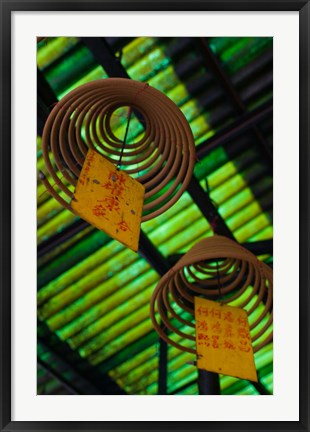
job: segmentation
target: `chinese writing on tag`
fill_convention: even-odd
[[[81,171],[76,187],[73,199],[71,205],[75,212],[90,223],[137,252],[138,248],[142,210],[144,195],[144,187],[138,182],[124,172],[119,170],[111,163],[98,153],[89,149]]]
[[[242,309],[219,304],[219,303],[195,297],[196,340],[197,360],[197,366],[202,369],[246,379],[257,381],[257,377],[247,315],[246,311]]]

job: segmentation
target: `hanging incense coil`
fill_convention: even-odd
[[[166,95],[146,84],[128,79],[116,78],[109,78],[90,82],[75,89],[65,96],[52,110],[45,124],[42,139],[42,151],[45,164],[49,177],[40,171],[39,177],[53,197],[65,207],[72,211],[70,203],[73,195],[73,188],[76,184],[88,150],[93,149],[118,166],[121,162],[121,169],[145,186],[145,194],[142,221],[149,220],[163,213],[177,201],[187,187],[191,178],[195,161],[194,139],[186,118],[175,104]],[[115,135],[111,122],[114,112],[123,107],[127,107],[135,113],[144,126],[144,135],[135,142],[124,144],[124,140]],[[53,188],[57,185],[58,191]]]
[[[155,329],[162,339],[180,350],[196,354],[195,344],[194,296],[196,296],[240,307],[247,311],[254,353],[272,341],[272,324],[273,274],[271,269],[264,263],[260,261],[249,251],[237,243],[225,237],[215,235],[198,242],[161,278],[151,297],[150,314]]]

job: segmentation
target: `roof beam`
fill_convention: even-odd
[[[48,328],[47,324],[39,320],[37,321],[38,336],[38,344],[44,347],[56,364],[61,364],[65,371],[66,372],[70,371],[72,375],[76,377],[75,381],[74,392],[82,394],[114,394],[123,395],[127,393],[121,388],[106,374],[102,374],[96,367],[91,365],[86,359],[82,358],[76,350],[73,351],[69,345],[63,341],[53,332]],[[51,360],[48,362],[49,366],[54,374],[60,375],[62,379],[66,381],[57,367],[57,371],[53,368]],[[39,357],[42,362],[46,363],[42,357],[39,352]],[[83,393],[83,389],[88,391]]]
[[[250,242],[240,243],[241,247],[242,246],[251,252],[256,256],[268,254],[273,255],[273,240],[259,240],[261,241]],[[175,265],[177,261],[182,258],[183,254],[174,254],[167,257],[171,265],[171,266]]]
[[[187,189],[195,203],[196,203],[202,213],[209,222],[214,233],[225,236],[232,239],[235,239],[232,233],[227,226],[225,222],[221,216],[218,212],[215,206],[212,202],[208,194],[204,191],[196,177],[193,176]]]
[[[244,115],[247,111],[246,107],[234,86],[229,76],[221,65],[217,57],[210,48],[206,38],[201,37],[199,38],[193,38],[193,44],[201,54],[205,65],[207,69],[212,71],[213,75],[224,91],[235,110],[238,115]],[[265,157],[268,166],[272,169],[272,165],[273,155],[257,126],[254,123],[251,127],[251,131],[255,140],[259,146],[261,152]]]
[[[210,138],[200,144],[196,148],[196,152],[199,159],[203,158],[219,146],[223,146],[229,143],[234,139],[241,135],[247,131],[256,123],[266,118],[272,114],[273,110],[273,106],[272,102],[268,102],[261,105],[257,108],[240,116],[232,123],[214,135]]]

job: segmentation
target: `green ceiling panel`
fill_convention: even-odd
[[[83,370],[90,369],[101,380],[107,375],[128,394],[158,394],[160,345],[149,316],[150,297],[161,276],[143,254],[136,254],[94,227],[84,226],[78,229],[80,219],[66,210],[46,192],[38,181],[38,289],[37,302],[39,322],[46,324],[51,336],[51,352],[38,348],[38,357],[45,361],[53,362],[52,352],[61,350],[62,344],[85,365]],[[142,38],[119,39],[114,49],[112,39],[107,38],[130,78],[148,83],[164,93],[179,106],[189,123],[197,145],[207,145],[212,136],[223,133],[223,128],[238,118],[217,77],[207,68],[192,44],[191,38]],[[226,144],[215,148],[195,164],[194,173],[205,193],[205,200],[209,196],[235,238],[241,243],[272,239],[272,174],[250,130]],[[259,108],[263,103],[272,101],[272,86],[270,80],[272,73],[272,38],[228,38],[213,37],[206,40],[248,110]],[[109,75],[79,38],[60,38],[49,38],[38,45],[38,66],[57,97],[61,98],[76,87],[96,79],[105,79]],[[174,206],[158,217],[142,224],[142,230],[164,259],[187,252],[197,241],[212,235],[211,225],[189,193],[185,192]],[[197,370],[193,364],[195,356],[168,346],[168,368],[167,394],[198,395]],[[254,355],[260,381],[269,392],[273,393],[272,348],[272,343]],[[220,375],[221,394],[257,395],[258,391],[247,381]],[[47,379],[48,385],[37,385],[41,393],[50,394],[65,391],[57,380],[46,374],[40,365],[37,377]],[[127,120],[127,109],[114,112],[113,129],[120,138],[124,136]],[[132,118],[128,138],[131,143],[143,133],[143,128],[136,118]],[[46,172],[41,150],[41,140],[38,136],[37,169]],[[272,140],[272,130],[266,123],[260,131],[269,145]],[[267,253],[258,257],[272,265],[272,255]],[[182,336],[172,335],[172,339],[180,340]],[[61,374],[56,362],[53,367]]]

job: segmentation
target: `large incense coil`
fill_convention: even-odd
[[[152,295],[150,306],[150,315],[155,329],[161,338],[180,350],[196,354],[195,341],[194,296],[196,296],[230,305],[235,305],[246,310],[248,315],[250,326],[250,331],[254,353],[272,341],[273,301],[273,273],[269,266],[258,260],[256,256],[236,242],[225,237],[215,235],[197,243],[161,278]]]
[[[42,152],[48,175],[40,172],[40,178],[51,195],[70,211],[73,192],[83,165],[88,149],[96,150],[108,160],[118,166],[145,186],[145,199],[143,208],[142,221],[146,221],[163,213],[177,201],[187,187],[191,178],[195,161],[195,151],[193,135],[186,119],[178,107],[166,95],[146,84],[128,79],[116,78],[109,78],[90,82],[77,88],[66,95],[52,110],[45,124],[42,139]],[[129,144],[115,135],[111,123],[114,112],[122,107],[129,107],[138,117],[144,126],[144,133],[141,139]]]

